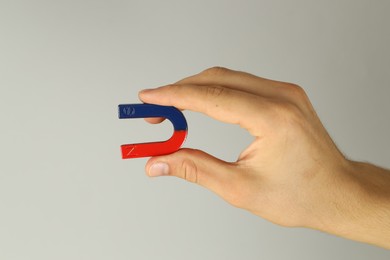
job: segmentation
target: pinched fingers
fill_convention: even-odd
[[[215,67],[206,70],[196,75],[181,80],[174,84],[162,87],[152,90],[144,90],[139,93],[139,97],[143,102],[175,106],[181,109],[187,109],[203,113],[216,119],[224,122],[238,124],[247,129],[256,136],[256,130],[264,131],[265,126],[270,125],[277,116],[284,113],[283,117],[288,117],[290,113],[309,116],[315,116],[314,110],[304,90],[300,87],[294,84],[271,80],[259,77],[245,72],[235,71],[219,67]],[[163,121],[163,118],[151,118],[145,120],[151,123],[159,123]]]

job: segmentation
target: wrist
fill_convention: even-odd
[[[328,205],[328,221],[323,221],[320,229],[327,232],[358,241],[374,244],[390,248],[390,172],[386,170],[367,163],[347,161],[341,171],[337,174],[338,178],[336,178],[335,184],[331,190],[332,194],[330,202]]]

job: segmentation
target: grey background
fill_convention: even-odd
[[[390,28],[390,1],[345,1],[124,1],[78,0],[56,1],[0,0],[0,157],[0,259],[294,259],[390,259],[390,251],[310,230],[281,228],[239,209],[234,208],[207,190],[175,178],[148,179],[143,172],[146,159],[121,161],[119,145],[125,143],[159,140],[171,136],[171,124],[149,125],[140,120],[117,120],[118,103],[138,102],[137,92],[142,89],[167,84],[215,65],[246,71],[265,77],[297,83],[305,88],[323,122],[343,152],[353,159],[364,160],[389,167],[390,128],[389,115]],[[236,127],[217,122],[195,113],[185,112],[189,125],[189,136],[185,146],[202,149],[225,160],[234,161],[240,152],[252,139],[247,133]]]

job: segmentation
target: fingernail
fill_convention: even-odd
[[[154,163],[149,169],[149,176],[151,177],[155,177],[164,175],[168,175],[169,171],[169,167],[168,164],[161,162],[156,162],[158,163]]]

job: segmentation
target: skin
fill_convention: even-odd
[[[338,149],[322,124],[303,89],[294,84],[265,79],[247,73],[215,67],[167,86],[140,91],[139,98],[146,103],[174,106],[180,109],[199,112],[220,121],[239,125],[246,130],[254,137],[254,141],[240,155],[236,162],[225,162],[202,151],[191,149],[182,149],[173,154],[151,158],[146,165],[147,176],[175,176],[200,185],[216,193],[232,205],[249,211],[276,224],[289,227],[305,227],[319,230],[350,239],[372,244],[390,249],[390,171],[365,163],[348,160]],[[160,123],[163,119],[156,118],[147,120],[152,123]]]

